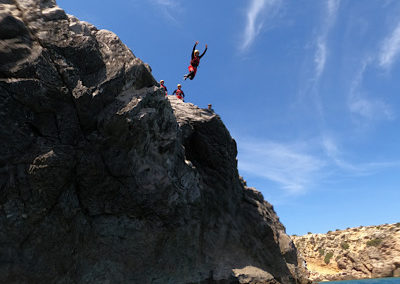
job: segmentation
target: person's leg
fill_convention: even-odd
[[[197,68],[193,68],[193,70],[190,74],[190,78],[189,76],[190,80],[193,80],[196,74],[197,70]]]
[[[188,77],[190,80],[193,80],[194,76],[194,72],[189,72],[188,74],[184,75],[184,76],[185,81]]]
[[[196,69],[191,65],[188,67],[189,73],[184,76],[185,81],[188,77],[191,81],[194,77],[193,72],[194,74]]]

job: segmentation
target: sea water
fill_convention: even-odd
[[[378,279],[372,279],[356,280],[336,281],[323,282],[319,282],[317,283],[341,284],[400,284],[400,278],[382,278]]]

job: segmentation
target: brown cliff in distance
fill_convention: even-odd
[[[400,223],[383,225],[351,228],[344,230],[338,230],[324,234],[309,234],[302,236],[292,236],[297,248],[306,261],[308,269],[311,273],[311,279],[316,281],[329,280],[345,280],[369,278],[400,277]]]

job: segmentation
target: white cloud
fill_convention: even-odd
[[[311,46],[313,50],[313,61],[311,61],[306,66],[307,71],[305,72],[310,79],[304,81],[305,85],[300,92],[301,96],[307,95],[312,100],[312,104],[315,108],[318,116],[318,120],[322,125],[325,123],[324,114],[324,105],[323,105],[320,93],[319,84],[321,77],[325,70],[329,54],[328,37],[330,32],[336,21],[340,4],[340,0],[326,0],[323,4],[323,10],[320,24],[316,30],[313,40],[307,47]]]
[[[325,135],[322,140],[322,145],[328,158],[341,170],[346,174],[353,176],[360,176],[371,175],[382,170],[383,169],[393,167],[400,167],[400,161],[392,161],[374,162],[358,163],[354,163],[342,157],[345,155],[333,138]]]
[[[340,4],[340,0],[328,0],[327,2],[328,20],[330,21],[334,21],[336,17],[337,12]]]
[[[176,24],[178,21],[176,17],[175,16],[178,12],[182,10],[182,6],[179,0],[149,0],[152,4],[158,7],[167,19]]]
[[[398,23],[398,24],[393,31],[390,36],[386,37],[382,44],[381,49],[379,56],[379,66],[385,69],[390,69],[390,68],[396,60],[398,57],[400,49],[400,23]]]
[[[320,38],[321,39],[318,39],[316,52],[314,57],[315,69],[315,74],[316,78],[319,78],[323,72],[324,71],[327,54],[326,46],[326,42]]]
[[[342,159],[342,153],[337,144],[331,137],[325,135],[322,139],[322,145],[328,158],[337,166],[343,170],[353,172],[357,172],[361,169],[360,168],[359,166],[355,166],[350,163]]]
[[[362,64],[360,69],[356,75],[352,83],[348,100],[348,107],[350,112],[370,121],[375,120],[382,120],[380,119],[392,120],[396,117],[391,107],[380,99],[376,98],[370,98],[364,93],[360,90],[363,80],[364,74],[367,68],[372,61],[372,58],[367,58]]]
[[[400,51],[400,21],[390,34],[383,40],[381,45],[377,54],[366,58],[362,61],[361,66],[356,74],[351,86],[348,98],[348,108],[350,112],[367,121],[367,122],[381,120],[391,120],[395,119],[395,112],[391,106],[383,101],[381,98],[372,97],[368,95],[368,93],[362,90],[363,81],[365,72],[370,65],[375,64],[384,69],[389,70],[398,58]]]
[[[159,5],[161,5],[167,7],[172,7],[170,8],[177,6],[177,5],[176,1],[172,0],[154,0],[155,3]]]
[[[377,99],[369,99],[358,96],[353,96],[349,101],[349,108],[351,112],[359,115],[367,119],[372,120],[376,120],[383,119],[394,120],[395,116],[390,106],[382,101]]]
[[[316,39],[315,44],[316,42],[316,48],[314,56],[315,70],[315,81],[317,81],[320,77],[324,71],[327,58],[328,54],[327,41],[328,35],[330,31],[336,20],[339,7],[340,3],[340,0],[327,0],[325,3],[326,16],[323,20],[322,28],[319,34]]]
[[[400,161],[383,161],[361,162],[353,162],[332,136],[325,134],[321,137],[306,142],[289,144],[270,141],[263,141],[252,139],[237,141],[239,157],[239,161],[238,165],[239,169],[244,176],[249,175],[268,180],[276,183],[289,194],[301,194],[321,184],[326,180],[336,179],[340,177],[355,177],[372,175],[378,172],[388,168],[400,167]]]
[[[318,173],[324,165],[323,161],[303,151],[294,145],[288,145],[268,141],[264,142],[242,142],[238,143],[240,156],[239,163],[239,169],[250,174],[276,182],[284,189],[292,193],[301,193],[314,183]]]
[[[247,17],[246,26],[244,30],[243,38],[243,42],[241,46],[241,50],[243,51],[250,47],[250,46],[254,41],[257,36],[258,36],[264,25],[265,19],[269,16],[273,15],[275,13],[281,2],[281,0],[251,0],[246,13]]]

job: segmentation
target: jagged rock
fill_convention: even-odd
[[[390,277],[395,275],[397,270],[400,266],[400,223],[356,228],[324,234],[311,234],[303,236],[292,236],[293,239],[301,254],[307,262],[312,263],[308,267],[311,271],[311,279],[320,281],[327,280],[343,280],[367,278],[373,278]],[[333,256],[327,266],[324,261],[324,256],[328,251],[333,252]],[[318,255],[320,249],[324,250],[324,255]]]
[[[337,262],[337,265],[340,270],[347,270],[350,264],[348,262],[346,258],[341,258],[343,259],[339,259]],[[353,267],[349,268],[352,269],[352,268]]]
[[[177,100],[173,97],[166,99],[152,75],[150,67],[139,59],[111,32],[98,29],[67,14],[51,0],[1,0],[0,6],[0,137],[0,283],[293,283],[307,283],[307,273],[300,263],[296,248],[290,240],[272,207],[259,192],[245,185],[237,170],[236,144],[216,113]]]

